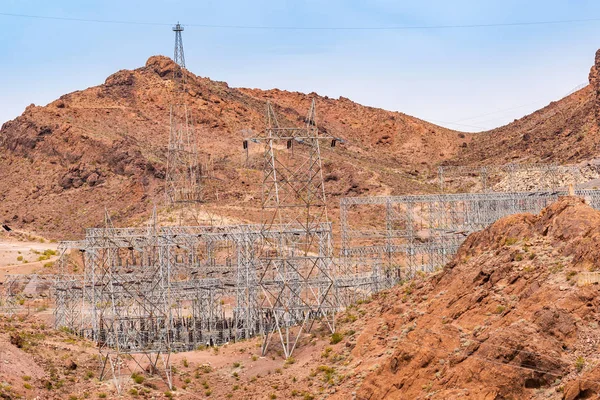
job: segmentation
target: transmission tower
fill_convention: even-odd
[[[166,180],[166,196],[167,204],[174,207],[182,206],[198,203],[202,201],[201,173],[198,161],[198,155],[195,135],[191,117],[187,106],[185,84],[185,60],[182,37],[183,27],[179,23],[172,29],[175,33],[175,41],[174,60],[176,64],[174,71],[174,83],[173,98],[170,108],[170,131],[168,149]]]
[[[319,133],[315,119],[316,111],[313,99],[303,128],[280,127],[271,104],[267,102],[267,123],[265,133],[249,140],[264,143],[264,162],[262,188],[262,218],[263,242],[257,274],[262,296],[261,308],[268,325],[263,346],[264,355],[274,335],[279,337],[286,358],[292,354],[302,334],[311,330],[312,325],[317,318],[324,321],[333,333],[336,303],[334,298],[331,229],[328,219],[320,152],[320,141],[327,140],[334,144],[336,139]],[[278,231],[296,228],[296,234],[290,236]]]
[[[172,29],[175,33],[175,44],[174,59],[175,63],[179,65],[183,69],[185,69],[185,59],[183,47],[182,33],[184,29],[179,23]]]

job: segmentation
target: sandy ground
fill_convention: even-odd
[[[53,243],[39,238],[32,240],[25,239],[19,235],[6,235],[0,236],[0,282],[2,282],[6,274],[29,274],[38,272],[44,268],[44,264],[56,261],[57,256],[52,256],[48,259],[42,261],[38,261],[41,255],[47,250],[57,251],[57,243]],[[22,260],[17,259],[22,256]]]

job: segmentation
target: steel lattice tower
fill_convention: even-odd
[[[262,204],[263,247],[259,257],[258,280],[262,293],[261,309],[267,321],[267,329],[263,346],[263,355],[267,351],[272,335],[279,336],[285,356],[291,355],[302,333],[309,331],[316,318],[324,321],[333,333],[335,308],[331,232],[331,226],[328,220],[320,151],[320,141],[336,139],[319,133],[315,119],[315,103],[313,99],[303,128],[280,127],[271,104],[267,102],[267,124],[264,134],[251,140],[264,143],[263,161]],[[298,229],[298,233],[292,236],[272,235],[280,230],[291,228]]]
[[[202,199],[201,174],[198,159],[196,140],[191,116],[187,106],[186,96],[185,61],[182,37],[183,28],[179,23],[172,29],[175,33],[175,41],[174,60],[177,65],[174,70],[174,85],[173,98],[170,108],[170,131],[168,149],[166,180],[166,196],[167,204],[171,206],[200,203]]]
[[[172,29],[175,33],[175,44],[174,59],[175,63],[179,65],[181,68],[185,69],[185,59],[183,46],[182,33],[184,29],[178,22],[177,25]]]

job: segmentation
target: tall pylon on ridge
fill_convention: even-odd
[[[174,84],[173,97],[170,108],[170,130],[167,161],[166,182],[165,190],[167,205],[181,208],[202,202],[201,169],[198,162],[198,154],[195,134],[191,116],[188,109],[186,98],[186,71],[182,35],[184,28],[179,23],[172,28],[175,33],[174,61],[177,65],[174,69]]]
[[[182,33],[184,30],[183,26],[178,23],[172,28],[175,33],[175,43],[174,60],[180,67],[184,69],[186,68],[185,63],[185,59],[183,46]]]

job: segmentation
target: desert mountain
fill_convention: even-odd
[[[195,127],[201,158],[212,172],[207,187],[206,207],[230,221],[258,221],[261,176],[261,146],[252,142],[247,156],[242,147],[242,139],[264,129],[266,101],[273,103],[283,126],[302,126],[312,98],[316,100],[318,125],[321,131],[345,140],[334,149],[323,146],[326,187],[334,214],[340,196],[426,193],[436,191],[433,177],[436,165],[497,164],[509,162],[580,162],[596,157],[598,153],[600,96],[600,56],[599,52],[590,74],[590,85],[515,122],[488,132],[468,134],[446,129],[404,114],[363,106],[345,98],[333,99],[323,96],[278,90],[240,89],[186,71],[186,97]],[[21,116],[4,124],[0,132],[0,222],[54,238],[81,237],[83,227],[99,224],[106,208],[117,225],[140,223],[154,204],[162,206],[169,124],[169,105],[172,98],[175,63],[166,57],[154,56],[141,69],[120,71],[107,78],[104,84],[65,95],[44,107],[30,105]]]
[[[25,227],[35,232],[58,238],[81,236],[83,227],[98,224],[106,208],[111,212],[115,223],[135,223],[132,219],[144,216],[154,203],[162,203],[169,128],[169,107],[174,84],[173,75],[176,64],[166,57],[154,56],[141,69],[120,71],[107,78],[104,84],[65,95],[44,107],[31,105],[16,119],[5,123],[0,131],[0,221],[15,227]],[[327,185],[332,206],[344,195],[430,192],[434,188],[422,182],[432,165],[458,154],[459,148],[469,141],[469,135],[449,130],[400,113],[363,106],[345,98],[333,99],[315,94],[304,94],[277,90],[239,89],[186,72],[186,95],[197,134],[201,158],[211,165],[214,176],[210,183],[208,207],[218,199],[219,213],[235,218],[252,219],[252,210],[259,207],[261,172],[260,144],[251,144],[248,160],[241,146],[244,136],[264,130],[266,101],[274,103],[281,126],[302,126],[312,98],[316,100],[319,129],[346,141],[334,149],[324,148],[323,154]]]

